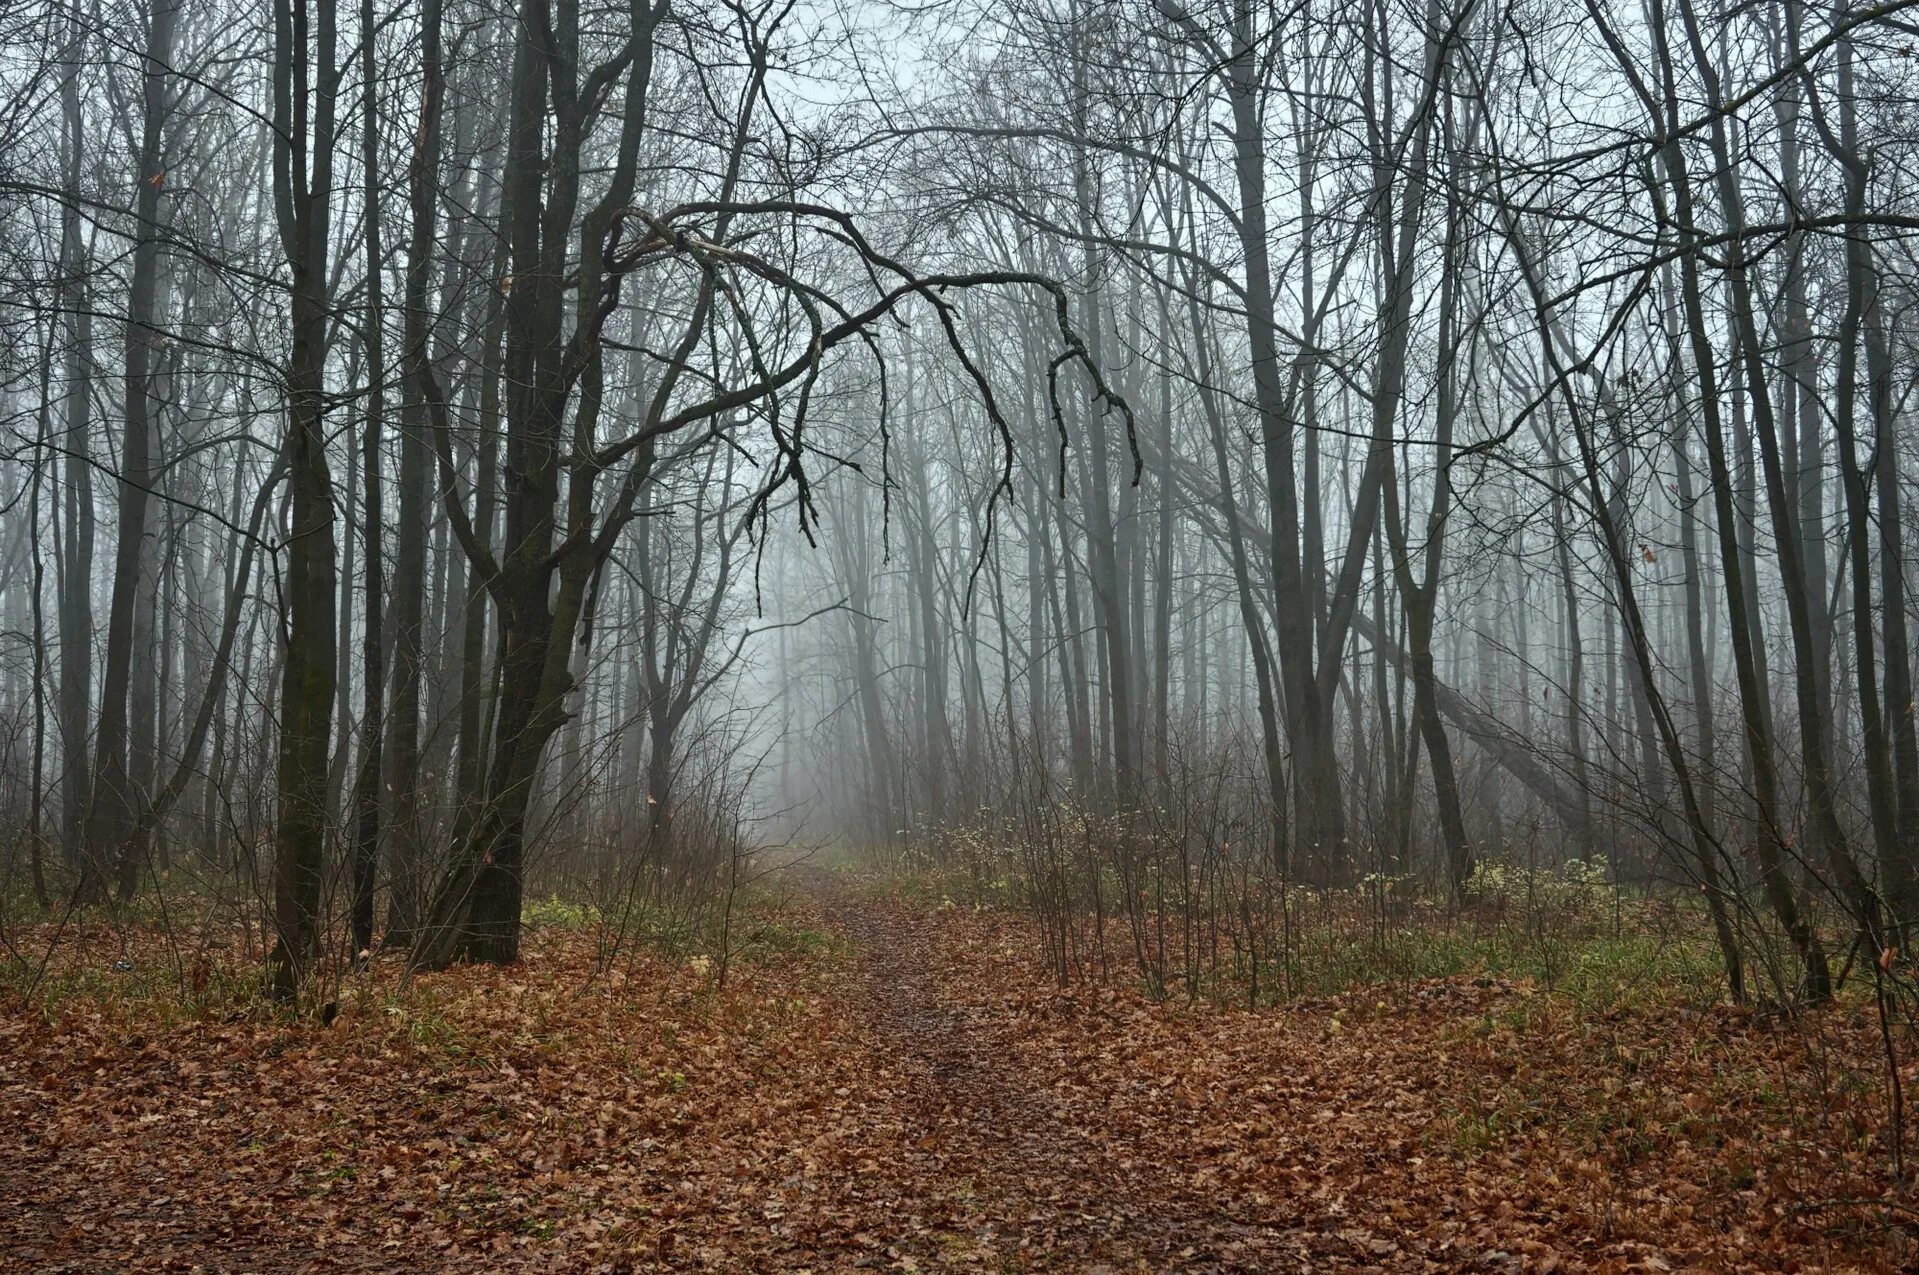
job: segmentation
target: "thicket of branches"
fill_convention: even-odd
[[[6,894],[54,917],[183,887],[265,917],[276,991],[292,997],[320,959],[400,947],[415,966],[515,958],[529,880],[621,893],[719,881],[773,829],[801,828],[1010,876],[1045,915],[1063,974],[1082,918],[1115,914],[1163,957],[1166,927],[1256,949],[1301,887],[1468,902],[1516,868],[1680,893],[1737,998],[1823,999],[1852,967],[1897,977],[1919,898],[1919,760],[1906,564],[1914,349],[1914,3],[1550,5],[1523,0],[868,5],[290,0],[61,3],[10,11],[0,66],[0,359],[0,734]]]
[[[976,335],[1018,386],[1020,471],[1003,487],[975,430],[963,373],[939,357],[912,357],[903,397],[922,426],[893,447],[895,481],[837,493],[846,544],[813,569],[856,605],[807,647],[833,794],[865,840],[1020,878],[1028,897],[1060,916],[1151,914],[1133,928],[1225,926],[1242,946],[1279,927],[1289,884],[1472,901],[1512,870],[1691,897],[1734,997],[1825,998],[1838,969],[1895,968],[1919,895],[1919,745],[1914,731],[1906,529],[1913,355],[1912,24],[1901,6],[1672,3],[1574,8],[1526,4],[1014,5],[953,10],[940,78],[918,77],[889,104],[861,150],[962,262],[1019,265],[1068,280],[1080,329],[1134,415],[1048,406],[1046,333],[1012,310]],[[885,495],[895,530],[890,558],[866,549]]]
[[[922,320],[961,354],[953,307],[974,289],[1016,291],[1048,317],[1065,362],[1089,363],[1056,283],[1016,271],[930,272],[890,252],[822,188],[826,115],[795,92],[848,47],[839,23],[780,4],[469,7],[294,0],[240,7],[162,0],[147,6],[59,5],[14,12],[7,38],[8,127],[0,192],[7,221],[5,554],[7,889],[59,918],[179,880],[246,910],[267,901],[275,990],[291,998],[322,956],[400,947],[415,966],[515,958],[529,874],[672,889],[753,851],[754,710],[734,694],[756,637],[805,619],[764,616],[741,591],[775,527],[813,533],[814,417],[842,379],[880,375],[874,331]]]

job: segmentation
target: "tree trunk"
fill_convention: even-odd
[[[333,490],[326,454],[325,364],[330,302],[327,271],[338,72],[334,0],[288,0],[276,0],[274,76],[275,188],[282,246],[292,274],[291,357],[286,370],[287,460],[291,500],[276,795],[274,992],[292,1000],[318,946],[326,856],[329,731],[335,691],[336,617]],[[309,22],[313,31],[313,55],[307,55]]]
[[[81,892],[83,902],[99,901],[122,856],[133,852],[127,843],[136,802],[129,768],[130,704],[143,568],[151,569],[146,542],[155,409],[152,383],[160,333],[157,327],[161,269],[158,218],[163,185],[167,92],[178,6],[162,2],[150,14],[143,60],[140,142],[134,158],[135,198],[135,237],[124,340],[124,431],[118,478],[118,526],[87,835],[87,860]]]

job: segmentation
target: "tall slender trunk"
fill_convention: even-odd
[[[1153,630],[1154,693],[1152,711],[1155,780],[1163,792],[1170,783],[1171,689],[1174,676],[1172,653],[1172,620],[1175,560],[1173,479],[1169,465],[1163,463],[1155,476],[1154,491],[1157,503]],[[1172,376],[1169,364],[1158,372],[1161,455],[1169,458],[1173,448],[1173,417]],[[1162,310],[1162,331],[1170,327],[1170,317]]]
[[[1461,211],[1457,186],[1448,184],[1447,231],[1441,266],[1437,340],[1439,354],[1434,403],[1434,466],[1430,505],[1424,527],[1422,578],[1414,576],[1406,524],[1398,506],[1398,483],[1389,470],[1380,485],[1385,501],[1384,519],[1394,572],[1407,622],[1407,651],[1414,687],[1413,720],[1426,751],[1433,778],[1436,810],[1446,857],[1447,882],[1455,898],[1462,897],[1473,872],[1474,854],[1465,829],[1459,785],[1451,749],[1436,701],[1437,676],[1432,643],[1444,551],[1444,531],[1449,514],[1457,393],[1456,375],[1458,328],[1457,262]]]
[[[421,90],[419,121],[409,168],[410,233],[404,287],[403,394],[402,398],[393,599],[394,661],[386,757],[389,803],[387,836],[395,888],[397,934],[408,934],[417,923],[422,897],[429,885],[423,851],[421,749],[422,682],[425,665],[425,599],[428,571],[427,541],[431,475],[427,440],[432,321],[429,307],[432,255],[436,247],[444,72],[441,51],[441,0],[423,0],[421,14]]]
[[[1896,923],[1909,926],[1919,918],[1919,726],[1915,726],[1905,587],[1902,494],[1890,347],[1874,250],[1863,229],[1849,231],[1845,245],[1845,311],[1837,336],[1834,425],[1847,517],[1847,548],[1851,571],[1855,670],[1862,725],[1869,803],[1884,892]],[[1872,173],[1871,160],[1858,135],[1852,42],[1845,38],[1838,48],[1837,85],[1838,131],[1817,107],[1814,118],[1825,144],[1845,173],[1845,211],[1854,216],[1864,216]],[[1871,464],[1873,486],[1869,491],[1858,449],[1859,351],[1864,345],[1866,395],[1874,448]],[[1880,606],[1875,609],[1871,499],[1878,500]],[[1787,6],[1791,49],[1799,49],[1798,4]],[[1874,648],[1875,619],[1882,631],[1883,657]],[[1883,697],[1877,669],[1883,662]]]
[[[287,1000],[294,996],[318,945],[326,858],[329,731],[335,693],[336,617],[333,489],[326,453],[325,371],[329,310],[328,258],[338,82],[336,13],[330,0],[276,0],[273,74],[275,126],[274,183],[281,242],[291,273],[291,355],[286,370],[287,462],[291,500],[276,788],[274,992]]]
[[[130,703],[143,567],[148,568],[147,516],[153,471],[154,364],[160,331],[156,328],[161,273],[159,211],[165,181],[164,134],[178,4],[162,2],[150,12],[143,57],[140,141],[133,161],[135,182],[133,259],[124,332],[124,429],[118,477],[118,526],[86,840],[87,862],[81,893],[84,901],[98,901],[125,853],[136,802],[129,770]]]
[[[375,70],[375,9],[373,0],[361,0],[361,75],[367,87],[363,93],[362,154],[366,210],[365,247],[367,267],[366,283],[365,356],[369,389],[362,426],[363,548],[365,563],[365,600],[361,656],[363,701],[360,764],[354,790],[355,829],[350,914],[350,947],[354,954],[370,950],[373,941],[379,852],[384,741],[384,556],[382,454],[386,372],[383,262],[378,174],[380,126]]]
[[[1689,251],[1679,256],[1679,288],[1705,440],[1732,649],[1755,806],[1754,850],[1767,903],[1791,942],[1803,968],[1806,996],[1819,1001],[1830,995],[1829,965],[1821,942],[1804,911],[1788,867],[1789,850],[1781,819],[1772,722],[1759,629],[1756,582],[1751,578],[1752,552],[1741,536],[1752,534],[1736,505],[1738,487],[1727,454],[1727,431],[1722,415],[1714,329],[1707,319],[1699,253]],[[1692,180],[1684,146],[1676,131],[1680,107],[1666,40],[1661,0],[1653,0],[1651,16],[1661,79],[1659,100],[1648,97],[1642,102],[1650,117],[1670,135],[1660,152],[1661,177],[1670,193],[1670,221],[1696,236],[1698,223]],[[1668,212],[1664,196],[1656,186],[1649,191],[1662,215]],[[1608,33],[1617,57],[1627,56]],[[1735,417],[1740,401],[1734,390]]]
[[[1725,119],[1718,109],[1723,99],[1716,64],[1706,48],[1690,0],[1679,0],[1680,12],[1713,115],[1706,134],[1715,160],[1720,210],[1730,236],[1725,252],[1733,331],[1750,401],[1785,598],[1795,669],[1795,693],[1809,820],[1809,840],[1834,874],[1839,891],[1864,933],[1876,936],[1881,920],[1878,900],[1849,849],[1838,815],[1820,661],[1823,644],[1816,631],[1815,603],[1794,508],[1786,484],[1774,407],[1766,379],[1765,349],[1758,331],[1744,239],[1747,218]],[[1664,56],[1663,32],[1658,41]]]
[[[1508,212],[1508,235],[1535,307],[1543,364],[1549,369],[1567,408],[1592,515],[1611,569],[1620,622],[1648,717],[1652,719],[1660,748],[1678,786],[1692,857],[1733,1000],[1743,1002],[1746,996],[1744,965],[1716,843],[1704,819],[1693,775],[1677,727],[1658,685],[1647,623],[1633,581],[1629,543],[1615,515],[1617,506],[1607,490],[1592,429],[1582,419],[1582,406],[1575,397],[1569,373],[1556,347],[1557,334],[1540,285],[1537,264]],[[1600,405],[1607,406],[1603,385]]]
[[[59,561],[60,699],[62,842],[67,868],[79,871],[85,860],[85,822],[91,799],[90,739],[94,619],[92,589],[96,519],[91,458],[92,352],[92,307],[86,282],[90,267],[81,230],[79,194],[83,154],[83,127],[78,80],[84,41],[76,10],[61,77],[63,197],[62,203],[60,305],[68,329],[63,414],[63,512]]]
[[[459,738],[453,840],[457,843],[466,840],[481,804],[487,757],[487,737],[483,709],[490,616],[494,613],[487,583],[476,564],[472,565],[461,644]],[[474,535],[489,553],[495,552],[495,515],[498,457],[497,437],[501,423],[505,302],[498,282],[508,274],[508,262],[504,242],[496,249],[486,295],[486,322],[481,335],[479,410],[471,523]],[[402,920],[418,920],[424,901],[417,897]],[[401,907],[396,888],[395,908]],[[423,896],[423,886],[413,888]]]
[[[948,708],[946,628],[938,612],[937,562],[940,554],[935,542],[934,513],[924,445],[916,436],[902,449],[908,470],[906,494],[910,497],[909,587],[916,605],[920,696],[922,712],[921,765],[925,794],[924,821],[937,828],[947,820],[947,779],[955,757]]]
[[[1568,822],[1582,858],[1591,859],[1596,850],[1591,802],[1592,786],[1586,742],[1587,720],[1584,629],[1582,610],[1574,569],[1571,531],[1566,522],[1566,499],[1556,496],[1552,502],[1552,524],[1565,639],[1564,676],[1566,748],[1576,806]],[[1556,477],[1563,469],[1556,431],[1547,423],[1549,469]]]
[[[1100,781],[1118,809],[1133,807],[1139,799],[1133,642],[1130,624],[1129,582],[1111,499],[1112,463],[1105,416],[1081,411],[1081,432],[1088,441],[1088,458],[1079,471],[1095,626],[1099,631],[1101,726],[1110,733],[1111,775],[1101,774]],[[1103,358],[1106,321],[1091,233],[1090,208],[1093,196],[1089,161],[1083,149],[1075,152],[1075,178],[1083,237],[1081,323],[1096,367]]]

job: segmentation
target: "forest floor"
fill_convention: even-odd
[[[159,975],[163,953],[98,926],[65,945],[32,1005],[0,996],[0,1269],[29,1271],[754,1270],[1396,1271],[1887,1270],[1911,1268],[1919,1196],[1892,1180],[1882,1099],[1866,1080],[1875,1028],[1857,1011],[1834,1009],[1812,1028],[1675,1003],[1600,1011],[1524,985],[1473,977],[1405,983],[1264,1011],[1158,1004],[1128,988],[1057,988],[1034,962],[1028,922],[1011,913],[929,905],[818,869],[797,869],[754,957],[717,968],[639,953],[598,974],[592,927],[535,928],[516,969],[461,968],[404,985],[381,964],[347,982],[331,1023],[267,1018],[189,967],[190,1003],[115,986]]]

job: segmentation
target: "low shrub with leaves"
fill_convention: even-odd
[[[1573,858],[1549,868],[1483,859],[1476,862],[1463,892],[1468,901],[1502,907],[1524,907],[1570,913],[1584,919],[1596,918],[1610,905],[1614,889],[1608,865],[1600,855],[1589,859]]]

